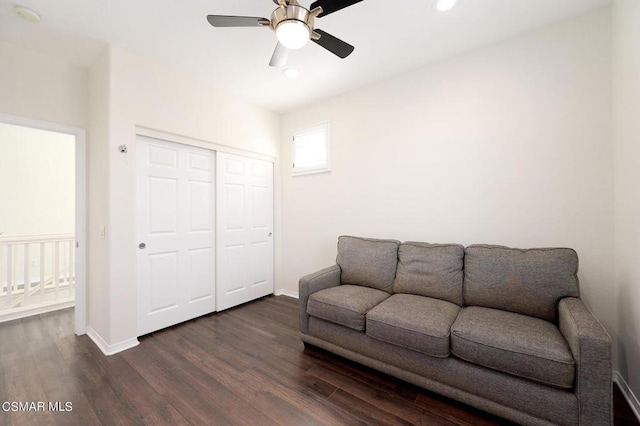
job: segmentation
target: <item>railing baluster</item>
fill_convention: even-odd
[[[59,301],[59,241],[55,241],[53,244],[54,259],[53,278],[55,285],[54,297],[55,301]]]
[[[65,242],[60,242],[60,259],[59,257],[60,265],[60,285],[62,290],[67,289],[66,274],[66,264],[67,260],[66,257]],[[65,298],[64,294],[67,294],[64,292],[61,297]]]
[[[41,241],[40,246],[40,260],[39,271],[40,275],[39,290],[39,298],[41,305],[44,301],[45,283],[45,243]]]
[[[24,280],[23,289],[23,299],[22,306],[27,306],[29,303],[29,293],[31,285],[30,278],[30,244],[25,242],[24,249],[24,271],[23,282]]]
[[[18,290],[18,279],[19,275],[18,270],[18,246],[16,245],[12,245],[13,250],[12,251],[12,258],[13,262],[12,269],[12,292],[17,292]]]
[[[61,244],[61,256],[60,260],[61,264],[61,268],[60,277],[61,287],[65,290],[62,297],[67,299],[68,289],[68,283],[67,266],[68,262],[67,253],[68,255],[67,245],[64,240]]]
[[[68,253],[69,257],[68,262],[68,274],[69,278],[68,282],[69,286],[69,297],[75,297],[75,278],[74,265],[75,261],[74,252],[74,245],[75,241],[69,241],[69,249]]]
[[[5,249],[5,245],[0,245],[0,293],[2,293],[6,292],[5,288],[3,284],[6,277],[5,272],[5,268],[6,260],[4,252],[6,251]]]
[[[10,307],[12,302],[13,270],[12,272],[13,262],[13,245],[7,245],[7,283],[6,287],[7,291],[7,307]]]

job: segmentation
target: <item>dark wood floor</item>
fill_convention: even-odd
[[[73,310],[60,311],[6,323],[0,326],[0,425],[119,425],[149,424],[154,425],[224,425],[228,424],[275,425],[415,424],[420,425],[503,425],[507,422],[317,349],[303,347],[297,330],[298,307],[296,300],[285,297],[270,297],[221,313],[210,315],[143,337],[138,347],[110,357],[104,357],[87,336],[76,337],[73,333]],[[615,399],[616,425],[639,425],[618,390]],[[34,402],[35,411],[12,412],[10,402]],[[51,411],[48,405],[51,401],[61,407],[72,411]],[[38,410],[38,401],[46,405],[45,410]]]

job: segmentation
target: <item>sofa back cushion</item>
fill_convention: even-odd
[[[464,249],[463,245],[447,244],[433,244],[417,242],[405,242],[399,246],[398,267],[393,287],[393,293],[404,293],[424,296],[444,300],[462,306],[463,267],[464,263]]]
[[[579,297],[578,276],[578,257],[574,250],[565,248],[515,249],[500,246],[482,245],[473,245],[465,248],[465,264],[463,297],[465,306],[480,306],[504,310],[531,316],[555,322],[559,300],[564,297]]]
[[[397,266],[399,241],[361,238],[349,236],[340,236],[338,242],[338,252],[336,262],[341,267],[341,283],[371,287],[391,293]]]

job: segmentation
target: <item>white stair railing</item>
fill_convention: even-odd
[[[75,278],[74,274],[75,248],[75,234],[59,234],[55,235],[21,236],[15,237],[0,237],[0,322],[42,312],[73,306],[75,295]]]

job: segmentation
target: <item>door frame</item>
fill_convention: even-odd
[[[75,274],[75,293],[74,330],[76,335],[86,334],[87,326],[86,274],[87,232],[86,226],[87,222],[86,167],[87,162],[86,153],[86,130],[81,128],[63,125],[55,123],[0,113],[0,122],[8,124],[55,132],[75,136],[75,231],[76,245]]]
[[[204,148],[212,151],[228,153],[266,161],[274,163],[274,168],[276,164],[276,157],[226,145],[216,143],[181,135],[154,129],[138,125],[135,126],[135,136],[145,136],[170,142],[197,147]],[[275,173],[274,175],[274,183],[275,181]]]

